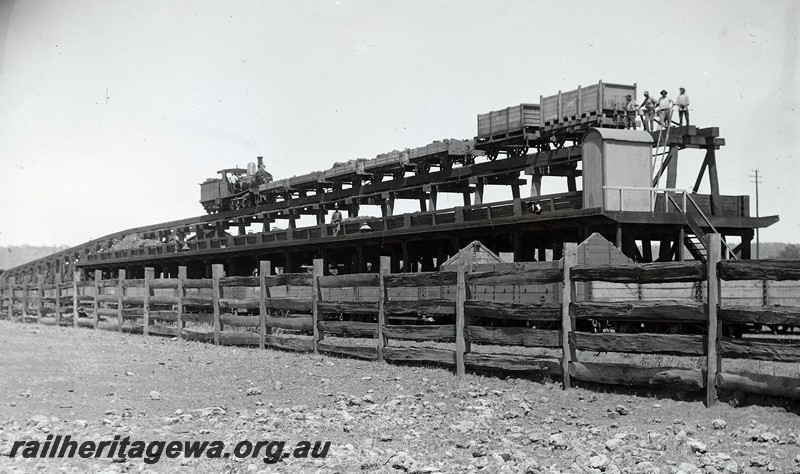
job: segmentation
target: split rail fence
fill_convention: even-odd
[[[720,239],[718,234],[709,234],[709,262],[677,262],[613,265],[577,265],[575,244],[568,244],[560,261],[505,264],[471,264],[461,257],[455,271],[391,274],[389,258],[382,256],[378,273],[323,276],[323,260],[315,260],[312,273],[272,275],[270,262],[260,262],[259,277],[224,276],[222,264],[212,266],[212,279],[187,279],[185,267],[180,267],[178,278],[154,278],[153,270],[147,268],[144,279],[127,279],[122,269],[117,278],[103,280],[99,269],[91,281],[81,281],[78,273],[70,283],[19,285],[10,280],[0,287],[0,318],[43,324],[137,332],[226,345],[258,346],[384,361],[400,361],[451,366],[459,376],[468,369],[550,374],[561,379],[566,390],[576,381],[597,383],[706,389],[707,405],[715,404],[718,389],[800,399],[800,378],[722,371],[722,358],[741,358],[800,364],[800,339],[760,341],[722,336],[722,325],[777,325],[800,328],[800,306],[745,306],[722,304],[720,281],[759,280],[767,281],[800,280],[800,262],[767,260],[755,261],[720,260]],[[578,286],[589,282],[648,284],[700,283],[707,289],[706,302],[668,299],[628,301],[578,301]],[[602,363],[579,360],[580,351],[644,354],[664,354],[705,358],[705,369]],[[649,323],[694,325],[701,334],[685,334],[596,332],[596,321],[634,322],[646,329]],[[496,288],[531,294],[526,300],[496,298]],[[552,285],[558,290],[547,298],[538,294],[543,286]],[[552,355],[528,355],[526,348],[548,349]],[[514,353],[485,351],[498,346],[514,347]]]

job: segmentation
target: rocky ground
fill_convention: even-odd
[[[0,472],[186,472],[351,473],[355,472],[418,473],[506,472],[633,473],[800,473],[800,418],[795,410],[761,406],[734,407],[724,402],[709,410],[701,402],[654,398],[621,393],[604,393],[578,388],[563,392],[557,383],[468,375],[460,379],[442,369],[390,365],[327,357],[228,347],[80,329],[43,327],[0,321]],[[110,440],[116,435],[141,440],[222,440],[232,445],[241,440],[284,440],[292,446],[301,440],[332,441],[327,457],[315,459],[287,458],[273,465],[256,459],[162,459],[149,465],[141,459],[28,459],[8,457],[15,440],[46,440],[47,435],[70,435],[79,441]]]

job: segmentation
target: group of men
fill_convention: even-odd
[[[647,90],[644,93],[645,99],[640,105],[633,99],[631,95],[626,96],[627,101],[624,107],[625,117],[625,125],[627,129],[636,129],[636,122],[637,116],[641,116],[643,126],[645,131],[655,131],[654,126],[656,114],[658,114],[658,122],[661,128],[669,127],[671,122],[672,108],[677,107],[679,115],[679,126],[682,126],[685,117],[687,127],[689,124],[689,98],[684,88],[680,87],[680,93],[675,101],[668,97],[666,89],[660,92],[661,97],[657,99],[652,98]]]

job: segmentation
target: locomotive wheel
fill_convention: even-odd
[[[529,148],[526,147],[522,148],[515,148],[510,151],[509,156],[513,158],[520,157],[526,154],[528,149]]]

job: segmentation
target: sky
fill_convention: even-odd
[[[244,166],[262,154],[273,177],[282,178],[330,168],[334,163],[422,145],[444,138],[472,138],[476,133],[476,115],[600,81],[637,84],[639,101],[643,91],[667,89],[673,98],[683,86],[691,98],[691,122],[701,127],[718,126],[727,144],[716,154],[722,194],[755,194],[750,176],[757,167],[763,180],[760,190],[760,215],[780,215],[781,222],[761,232],[761,241],[800,242],[800,213],[796,211],[800,164],[799,107],[800,1],[549,2],[527,1],[242,1],[0,0],[0,245],[74,245],[124,229],[201,215],[198,184],[224,167]],[[691,189],[704,154],[687,150],[680,152],[678,186]],[[545,180],[543,192],[566,192],[566,182]],[[494,190],[497,199],[511,199],[509,190]],[[700,192],[709,192],[706,178]]]

